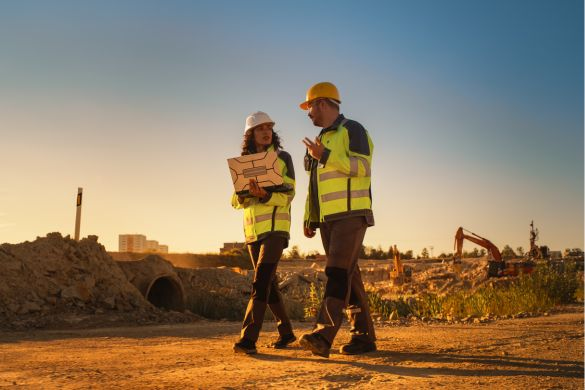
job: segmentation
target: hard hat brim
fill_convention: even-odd
[[[309,103],[312,101],[319,99],[320,98],[317,98],[307,101],[304,102],[299,105],[302,110],[309,110]],[[340,101],[334,98],[323,98],[330,100],[335,103],[339,106],[341,103]]]

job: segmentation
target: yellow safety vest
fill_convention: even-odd
[[[279,152],[279,157],[284,183],[292,186],[292,190],[285,192],[273,192],[267,202],[263,203],[258,197],[248,197],[244,199],[244,203],[239,203],[238,196],[234,193],[232,196],[231,204],[236,209],[244,209],[244,230],[246,243],[251,243],[261,240],[273,232],[277,232],[279,234],[289,238],[291,219],[291,203],[295,194],[295,180],[289,176],[286,162],[280,156],[284,152]],[[274,150],[272,146],[267,150]]]
[[[343,119],[336,130],[327,131],[321,135],[321,142],[330,152],[325,165],[319,164],[310,170],[316,169],[318,194],[318,202],[319,216],[314,211],[314,197],[310,189],[306,201],[304,222],[306,226],[314,226],[319,223],[351,216],[369,216],[368,223],[373,226],[371,187],[371,167],[373,151],[373,143],[366,130],[369,147],[369,155],[360,154],[350,150],[348,129],[344,126],[348,119]]]

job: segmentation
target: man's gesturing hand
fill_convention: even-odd
[[[307,137],[306,137],[302,140],[303,144],[307,147],[309,153],[314,159],[319,160],[320,160],[322,156],[325,149],[324,145],[321,142],[318,138],[315,138],[315,142],[313,142]]]

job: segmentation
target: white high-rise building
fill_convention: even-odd
[[[146,245],[146,236],[138,234],[120,234],[119,237],[119,252],[131,252],[140,253],[145,251]]]

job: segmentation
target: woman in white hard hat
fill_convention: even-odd
[[[237,209],[244,209],[244,231],[248,248],[255,271],[250,300],[244,317],[240,340],[233,345],[234,352],[252,354],[257,352],[256,345],[262,325],[267,305],[276,319],[279,338],[270,345],[275,348],[284,348],[289,344],[296,340],[290,320],[285,310],[282,297],[279,290],[276,275],[277,266],[283,251],[288,245],[289,238],[291,202],[295,193],[295,177],[291,156],[281,149],[280,139],[274,129],[274,122],[265,112],[256,112],[247,117],[241,155],[245,155],[273,151],[277,153],[284,184],[279,192],[260,187],[254,179],[250,180],[249,196],[244,197],[233,194],[232,199],[232,206]]]

